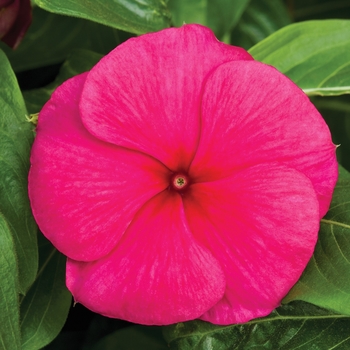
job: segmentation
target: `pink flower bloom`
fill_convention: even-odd
[[[62,252],[68,256],[66,282],[76,301],[101,314],[138,323],[163,325],[198,318],[218,324],[240,323],[269,314],[275,308],[300,276],[311,256],[316,242],[320,219],[328,209],[337,177],[335,150],[329,131],[321,116],[298,87],[274,68],[255,61],[242,49],[218,42],[210,30],[198,25],[186,25],[131,39],[122,44],[99,62],[90,72],[74,77],[58,88],[40,113],[36,139],[32,151],[29,191],[34,214],[43,233]]]

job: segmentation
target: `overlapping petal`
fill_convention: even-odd
[[[173,28],[131,39],[120,45],[96,65],[89,74],[83,91],[80,106],[83,123],[91,133],[101,139],[115,144],[142,151],[156,158],[173,170],[187,170],[197,147],[200,128],[200,93],[207,74],[224,62],[240,60],[252,60],[251,56],[243,49],[220,43],[209,29],[198,25],[185,25],[180,28]]]
[[[202,123],[200,143],[194,160],[191,167],[191,172],[197,181],[208,181],[229,176],[233,170],[267,162],[277,162],[300,171],[310,178],[317,194],[320,204],[320,217],[324,216],[328,209],[337,177],[337,169],[335,153],[335,146],[332,142],[329,130],[321,116],[311,103],[308,98],[295,84],[272,67],[256,62],[240,62],[224,63],[212,73],[206,82],[202,99]]]
[[[135,217],[125,234],[115,249],[107,256],[94,262],[85,263],[72,260],[68,260],[67,267],[67,285],[77,301],[82,303],[92,310],[107,316],[119,318],[142,324],[168,324],[197,318],[222,298],[225,288],[225,277],[221,268],[217,261],[208,250],[195,241],[188,227],[180,194],[166,190],[147,202]]]
[[[272,164],[263,164],[240,171],[224,179],[205,183],[197,183],[192,186],[190,192],[183,197],[186,216],[195,238],[207,246],[219,261],[226,275],[226,289],[224,298],[200,318],[218,324],[242,323],[268,314],[279,305],[281,300],[300,276],[311,256],[316,242],[319,223],[319,211],[317,198],[311,182],[307,177],[295,170]]]
[[[40,113],[36,139],[32,151],[29,181],[29,193],[35,218],[46,237],[69,258],[67,265],[67,285],[76,300],[92,310],[107,316],[150,325],[162,325],[200,318],[218,324],[242,323],[254,318],[265,316],[273,310],[300,276],[312,254],[316,242],[320,219],[327,211],[337,176],[335,149],[326,124],[304,94],[295,84],[271,67],[255,61],[244,50],[220,43],[207,28],[197,25],[186,25],[134,38],[122,44],[104,58],[89,72],[71,79],[58,88]]]
[[[136,213],[147,200],[168,186],[168,169],[154,159],[143,154],[121,148],[97,139],[87,132],[80,120],[78,102],[86,76],[84,74],[71,79],[59,87],[40,113],[36,139],[32,150],[29,180],[29,193],[34,214],[40,228],[45,235],[59,250],[72,259],[83,260],[94,260],[106,254],[114,248]]]

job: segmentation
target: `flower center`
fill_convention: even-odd
[[[173,188],[174,189],[178,191],[182,191],[188,187],[189,183],[189,179],[187,175],[183,174],[176,174],[172,177],[171,181],[171,185]]]

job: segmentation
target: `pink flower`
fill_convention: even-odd
[[[0,0],[0,39],[9,46],[15,49],[19,44],[31,23],[32,18],[31,5],[30,0]]]
[[[218,324],[240,323],[269,314],[275,308],[300,276],[311,256],[316,242],[320,219],[328,209],[337,177],[335,150],[329,131],[321,116],[298,87],[274,68],[255,61],[243,49],[219,43],[208,28],[197,25],[187,25],[131,39],[122,44],[100,61],[90,72],[74,77],[58,88],[40,113],[36,139],[32,150],[29,189],[34,215],[44,235],[62,252],[68,256],[66,282],[76,301],[101,314],[138,323],[163,325],[198,318]]]

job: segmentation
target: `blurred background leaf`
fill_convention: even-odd
[[[170,26],[170,16],[166,4],[166,0],[96,0],[92,1],[80,0],[34,0],[37,5],[48,11],[60,14],[82,18],[105,25],[133,33],[138,34],[160,30]]]
[[[116,349],[121,350],[165,350],[169,349],[162,335],[162,329],[159,327],[153,327],[147,326],[136,325],[127,327],[114,332],[103,338],[90,349],[93,350],[112,350]]]
[[[350,2],[347,0],[285,0],[291,15],[295,21],[303,21],[313,19],[344,18],[350,18]]]
[[[208,0],[207,13],[207,24],[214,32],[218,38],[228,43],[229,43],[230,33],[236,25],[240,19],[242,15],[247,8],[251,0],[238,0],[234,1],[228,0]]]
[[[26,35],[20,45],[16,50],[12,50],[2,43],[0,45],[8,57],[14,70],[17,72],[50,65],[63,62],[67,57],[71,50],[80,48],[94,51],[105,55],[122,41],[131,36],[114,29],[86,20],[50,13],[34,6],[33,13],[33,22]]]
[[[68,319],[62,331],[56,339],[44,348],[46,350],[59,350],[63,349],[68,350],[91,350],[100,340],[117,331],[127,327],[133,326],[133,324],[122,320],[109,318],[95,313],[87,309],[79,303],[71,307]]]
[[[282,0],[251,0],[248,6],[244,12],[237,25],[233,30],[231,34],[231,44],[248,49],[279,29],[291,23],[290,16],[284,3]]]
[[[197,23],[210,27],[214,32],[218,38],[225,41],[229,40],[230,32],[237,23],[248,5],[250,0],[237,0],[233,1],[229,0],[169,0],[168,5],[172,16],[172,20],[175,26],[180,26],[184,24]]]
[[[20,310],[21,318],[22,350],[27,350],[40,349],[54,339],[61,330],[66,320],[71,303],[71,295],[65,285],[65,272],[66,258],[62,255],[41,235],[39,235],[39,256],[40,260],[39,270],[34,283],[26,295],[21,301],[21,306]]]
[[[323,350],[335,349],[340,350],[350,349],[350,318],[343,315],[337,315],[308,303],[294,302],[277,309],[265,318],[253,320],[245,324],[225,326],[217,326],[201,321],[193,321],[164,327],[164,335],[172,350],[205,350],[209,349],[222,350],[232,349],[239,350],[257,349],[282,350],[308,350],[312,349]]]
[[[53,91],[61,84],[68,79],[78,74],[82,73],[91,69],[103,56],[100,54],[91,51],[85,50],[78,50],[72,50],[71,54],[69,54],[66,60],[61,67],[59,72],[56,78],[53,82],[46,86],[41,88],[28,90],[23,92],[23,94],[26,104],[29,113],[38,113],[41,109],[44,104],[48,101]]]
[[[29,157],[31,146],[33,139],[33,128],[31,124],[26,121],[26,109],[22,95],[17,83],[16,78],[4,53],[0,49],[0,163],[0,211],[3,215],[10,230],[15,246],[18,268],[18,291],[24,295],[35,279],[38,263],[37,245],[36,238],[37,228],[32,214],[27,191],[27,178],[29,167]],[[17,275],[17,270],[12,273]],[[7,277],[12,279],[12,275]]]
[[[186,24],[195,23],[204,25],[207,21],[207,6],[208,0],[168,0],[168,7],[169,7],[173,24],[178,27],[184,25],[182,24]]]

